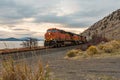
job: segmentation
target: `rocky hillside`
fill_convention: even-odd
[[[105,17],[101,20],[97,22],[81,34],[85,36],[86,36],[88,40],[89,40],[93,38],[93,36],[97,36],[108,39],[109,40],[114,40],[112,39],[120,40],[120,9],[116,11],[106,17]]]

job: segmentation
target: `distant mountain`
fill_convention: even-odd
[[[23,40],[27,40],[31,37],[22,37],[24,38],[20,38],[20,40],[25,41]],[[36,38],[34,39],[37,39],[39,41],[44,41],[44,39],[38,38],[40,39]]]
[[[8,38],[2,39],[1,37],[0,41],[21,41],[21,40],[16,38],[10,37],[12,38]]]
[[[11,37],[9,38],[3,38],[5,39],[1,38],[0,37],[0,41],[24,41],[29,39],[30,37],[17,38]],[[39,41],[43,41],[45,39],[36,39]]]
[[[15,38],[8,38],[5,40],[12,41],[21,41],[19,39]]]
[[[100,36],[109,40],[114,40],[112,39],[120,40],[120,9],[119,9],[115,11],[111,14],[105,17],[101,20],[92,25],[92,26],[82,33],[82,35],[86,36],[88,40],[92,39],[92,35],[93,37],[95,35]]]
[[[10,38],[3,38],[5,39],[1,38],[0,37],[0,41],[20,41],[20,40],[12,37]]]

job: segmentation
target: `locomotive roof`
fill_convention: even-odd
[[[57,30],[63,33],[67,33],[71,35],[76,35],[80,36],[81,35],[70,32],[65,31],[60,29],[55,28],[51,28],[47,30]]]

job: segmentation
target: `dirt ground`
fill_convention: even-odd
[[[49,49],[37,51],[23,52],[25,53],[8,54],[11,56],[18,62],[21,62],[26,61],[32,66],[37,66],[34,64],[36,64],[38,60],[40,60],[45,64],[47,64],[48,62],[51,71],[51,75],[52,77],[57,79],[60,80],[104,80],[95,76],[97,75],[101,75],[113,77],[117,78],[112,80],[120,80],[120,57],[111,57],[98,59],[94,58],[86,59],[73,60],[69,60],[64,58],[66,54],[66,52],[72,49],[79,47],[80,46],[69,46],[71,47],[67,47],[59,48]],[[5,57],[9,55],[2,55],[0,59],[1,59]]]

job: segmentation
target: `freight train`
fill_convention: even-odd
[[[45,34],[45,38],[44,45],[46,47],[59,47],[71,45],[78,45],[82,43],[86,43],[87,42],[86,37],[78,35],[78,34],[73,33],[62,30],[55,28],[50,28],[50,30],[49,28]]]

